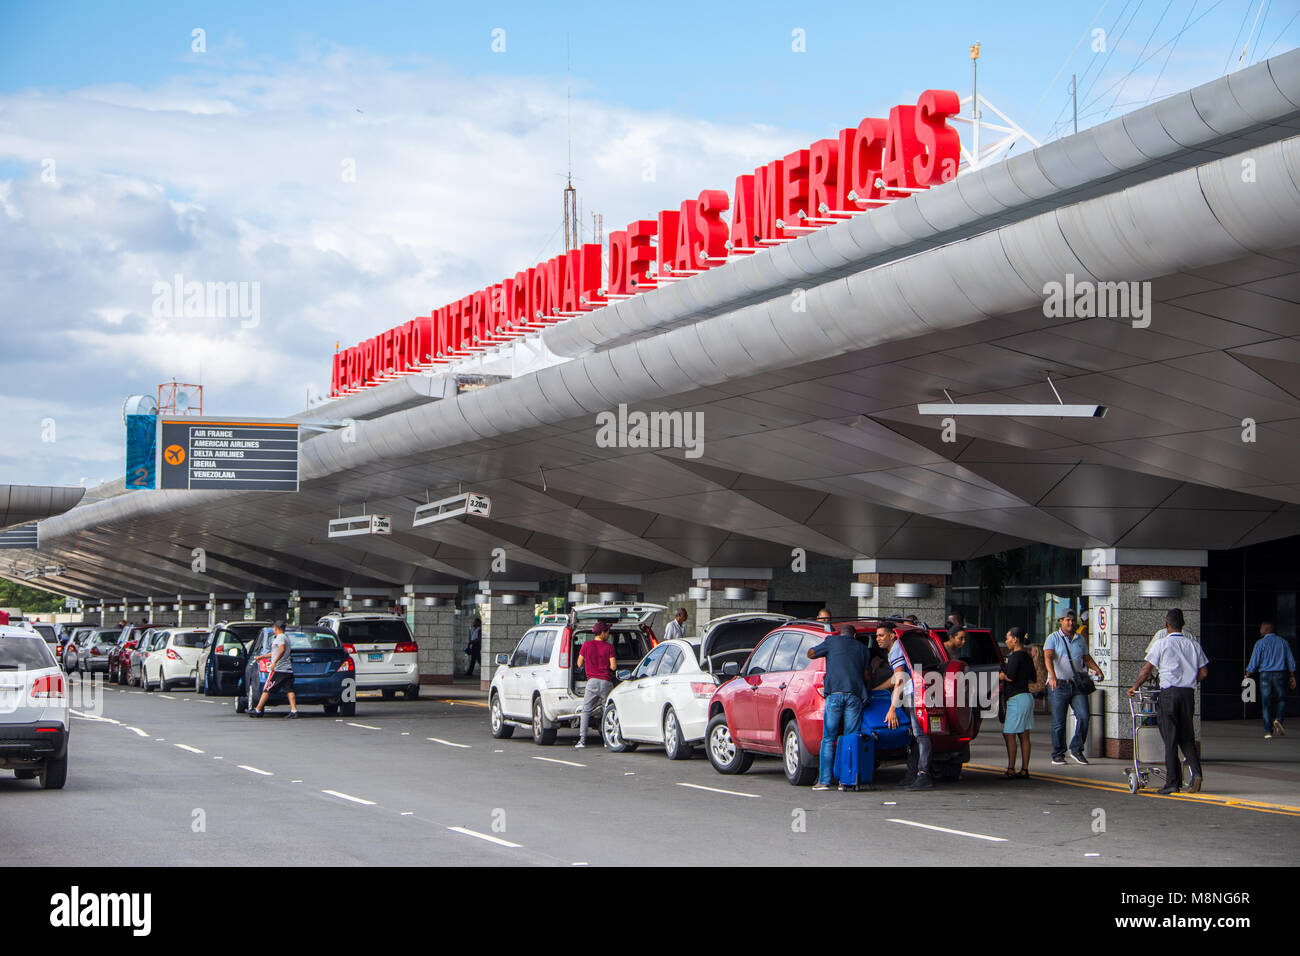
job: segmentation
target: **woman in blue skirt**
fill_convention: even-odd
[[[1004,661],[1000,676],[1002,697],[1005,702],[1005,714],[1003,735],[1007,751],[1008,766],[1004,774],[1005,778],[1027,778],[1031,744],[1029,731],[1033,728],[1033,698],[1028,686],[1036,677],[1035,666],[1029,653],[1024,648],[1028,640],[1022,627],[1012,627],[1006,634],[1005,643],[1009,653]],[[1020,743],[1020,771],[1015,769],[1017,737]]]

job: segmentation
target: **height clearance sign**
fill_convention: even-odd
[[[398,376],[450,362],[483,348],[657,287],[656,276],[683,278],[804,235],[957,177],[961,150],[959,134],[947,122],[960,111],[959,97],[953,90],[924,90],[915,105],[893,106],[887,118],[872,117],[737,177],[733,190],[708,189],[653,218],[639,219],[608,235],[607,276],[602,275],[602,246],[587,243],[334,354],[330,395],[349,394]]]
[[[185,417],[168,419],[160,417],[157,468],[161,489],[184,490],[298,491],[299,437],[297,423],[265,420],[234,420]]]

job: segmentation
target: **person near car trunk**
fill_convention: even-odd
[[[577,659],[577,666],[584,669],[586,676],[586,684],[580,720],[580,733],[574,748],[579,749],[584,748],[591,716],[598,706],[603,707],[613,686],[615,651],[609,640],[610,628],[608,623],[601,621],[593,625],[593,638],[583,643]]]
[[[1104,674],[1089,653],[1086,640],[1076,633],[1077,619],[1073,611],[1067,608],[1058,619],[1058,629],[1049,636],[1044,645],[1044,656],[1048,673],[1049,697],[1052,714],[1052,748],[1051,763],[1058,766],[1065,765],[1067,714],[1072,709],[1076,719],[1076,729],[1069,746],[1069,756],[1078,764],[1089,764],[1084,752],[1089,726],[1090,712],[1088,695],[1082,692],[1078,679],[1080,674],[1085,676],[1088,670],[1094,671],[1099,679],[1104,679]]]
[[[1031,747],[1030,731],[1033,727],[1033,698],[1029,687],[1036,677],[1035,663],[1025,648],[1025,630],[1020,627],[1012,627],[1006,633],[1005,644],[1009,653],[1003,663],[999,678],[1001,685],[1000,693],[1005,707],[1003,734],[1008,763],[1004,778],[1027,778]],[[1020,750],[1020,771],[1015,770],[1017,742]]]
[[[468,660],[466,676],[471,676],[476,666],[481,666],[482,626],[481,617],[474,617],[472,626],[466,650]]]
[[[1192,774],[1186,790],[1191,793],[1199,792],[1203,783],[1203,774],[1196,747],[1194,723],[1195,687],[1208,675],[1208,658],[1200,644],[1183,634],[1184,617],[1180,609],[1174,608],[1167,613],[1165,619],[1167,634],[1148,652],[1142,669],[1128,693],[1131,698],[1144,683],[1151,679],[1155,671],[1159,670],[1160,688],[1157,704],[1158,724],[1165,747],[1166,765],[1166,785],[1156,792],[1165,796],[1182,790],[1182,772],[1178,754],[1180,748]]]
[[[949,628],[947,638],[943,643],[948,660],[952,661],[960,659],[962,650],[966,644],[967,632],[964,625],[957,625]]]
[[[685,608],[679,608],[676,612],[673,619],[666,627],[664,636],[664,640],[682,639],[686,637],[685,626],[688,616],[687,612]]]
[[[256,708],[250,709],[249,717],[262,717],[267,702],[272,693],[283,693],[287,694],[291,712],[285,715],[286,719],[298,717],[294,687],[291,653],[285,630],[285,621],[276,621],[273,626],[274,635],[271,648],[268,678]]]
[[[923,732],[913,706],[914,692],[914,677],[909,671],[908,661],[892,624],[883,621],[877,628],[876,635],[877,645],[887,654],[888,664],[892,672],[893,695],[886,716],[886,725],[895,730],[899,724],[897,712],[900,705],[909,707],[909,726],[911,734],[907,758],[907,769],[901,786],[914,791],[935,789],[931,771],[932,743],[928,734]]]
[[[868,648],[858,640],[853,625],[844,625],[838,634],[832,634],[806,652],[809,659],[825,657],[827,661],[823,687],[825,698],[822,736],[819,757],[819,779],[813,789],[819,791],[831,790],[836,743],[841,733],[860,733],[870,665]],[[842,782],[839,789],[846,789]]]

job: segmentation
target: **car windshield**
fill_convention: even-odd
[[[404,621],[393,619],[379,619],[377,620],[345,620],[340,623],[340,638],[347,643],[356,644],[393,644],[410,641],[410,634]]]
[[[287,629],[285,633],[291,650],[314,650],[339,648],[341,646],[339,638],[329,631],[323,628],[318,630],[294,629]]]
[[[57,641],[57,636],[53,626],[46,624],[35,624],[34,628],[42,637],[46,642],[53,642]]]
[[[174,635],[173,640],[173,646],[191,648],[199,648],[203,647],[207,637],[207,631],[195,631],[191,632],[184,632]]]
[[[45,641],[37,635],[29,636],[0,636],[0,669],[7,670],[45,668],[57,666]]]

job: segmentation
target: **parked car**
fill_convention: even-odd
[[[63,645],[60,662],[66,672],[71,673],[76,667],[81,646],[89,636],[93,634],[97,629],[92,627],[83,627],[75,630],[67,642]]]
[[[32,622],[32,628],[43,638],[57,661],[59,645],[58,629],[52,624],[41,622]]]
[[[317,623],[335,632],[353,658],[358,691],[380,690],[384,699],[392,699],[400,689],[409,701],[418,698],[420,691],[418,664],[418,648],[404,617],[389,613],[334,613],[322,617]]]
[[[107,671],[109,649],[116,643],[120,633],[117,628],[105,629],[100,628],[89,632],[77,647],[75,666],[77,672],[81,674]]]
[[[232,654],[236,645],[240,646],[246,651],[264,628],[271,626],[271,621],[246,621],[219,622],[210,632],[199,655],[196,690],[206,696],[213,696],[216,690],[209,690],[210,672],[215,669],[217,662],[213,661],[213,655]]]
[[[795,621],[771,632],[748,658],[744,666],[726,665],[737,674],[719,688],[709,705],[710,718],[706,733],[706,751],[715,769],[724,774],[745,773],[756,755],[780,756],[788,782],[802,787],[816,780],[823,719],[825,659],[808,660],[807,651],[845,623],[851,623],[861,640],[873,646],[878,618],[828,624]],[[932,770],[942,779],[956,779],[970,756],[969,742],[976,733],[974,708],[959,700],[958,688],[965,665],[960,661],[947,662],[939,642],[924,626],[894,621],[908,665],[923,676],[930,671],[942,676],[943,705],[928,709],[923,701],[916,707],[918,718],[933,740]],[[906,758],[907,736],[883,725],[891,692],[873,690],[864,710],[862,730],[877,733],[876,765]]]
[[[593,637],[593,627],[599,620],[610,624],[610,639],[615,651],[615,670],[634,667],[658,643],[651,623],[666,607],[656,604],[594,604],[575,607],[563,625],[537,625],[525,632],[512,654],[499,654],[489,693],[489,716],[492,735],[498,739],[511,737],[516,727],[531,727],[535,744],[548,745],[554,742],[559,726],[577,727],[586,686],[586,673],[576,664],[583,643]]]
[[[285,631],[289,644],[294,676],[294,693],[298,704],[322,704],[326,715],[355,716],[355,669],[351,656],[333,631],[320,625],[290,626]],[[236,697],[236,712],[243,713],[256,706],[269,675],[269,666],[274,630],[268,627],[262,630],[247,651],[238,643],[226,646],[234,652],[215,655],[220,666],[210,673],[215,695]],[[274,693],[267,705],[286,704],[287,697]]]
[[[43,637],[30,631],[5,625],[0,627],[0,768],[13,770],[18,779],[37,778],[43,789],[62,789],[67,779],[69,723],[65,677]]]
[[[108,649],[108,665],[106,673],[106,680],[124,686],[127,682],[130,660],[130,654],[135,648],[140,631],[137,625],[127,625],[121,629],[117,642]]]
[[[723,669],[728,662],[742,662],[769,631],[792,618],[785,614],[744,612],[711,619],[697,637],[663,642],[650,651],[633,670],[619,672],[620,683],[612,691],[604,708],[601,727],[605,747],[615,752],[635,749],[640,743],[663,745],[669,759],[686,759],[693,755],[695,746],[703,740],[709,717],[709,703],[723,678]]]
[[[158,633],[156,644],[142,664],[142,688],[147,692],[157,688],[165,693],[178,684],[194,684],[197,672],[199,654],[209,635],[208,629],[186,628],[162,628]]]
[[[147,660],[150,654],[156,650],[163,632],[162,628],[145,628],[137,631],[136,645],[128,652],[123,652],[127,659],[127,683],[132,686],[143,686],[142,680],[144,664]]]

